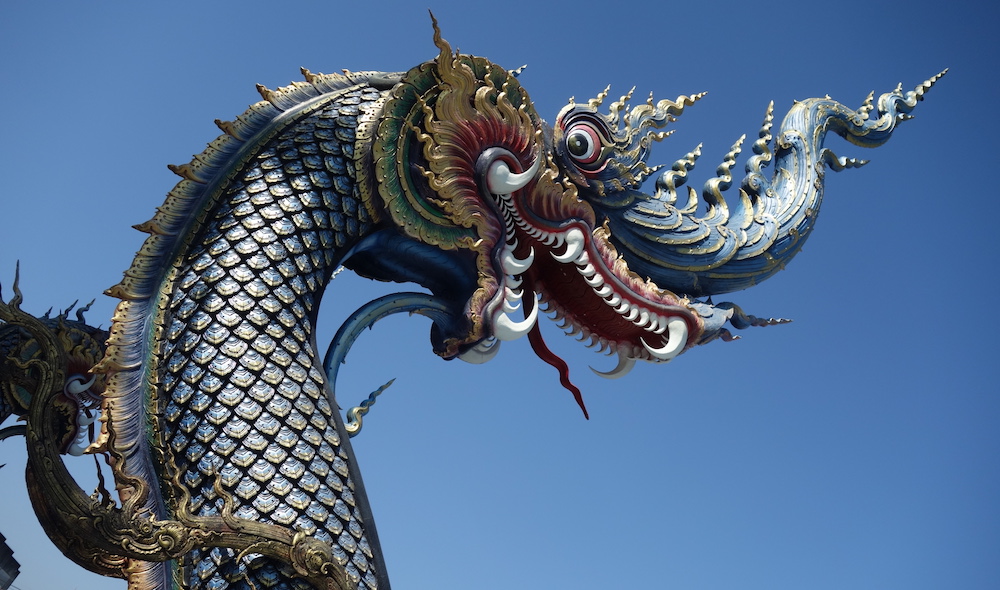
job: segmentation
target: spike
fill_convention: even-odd
[[[198,178],[190,163],[179,165],[168,164],[167,166],[170,171],[180,177],[193,182],[204,183],[204,180]]]
[[[89,303],[77,310],[76,314],[77,320],[81,322],[85,322],[85,318],[84,316],[85,312],[89,311],[93,304],[95,303],[96,299],[92,299]]]
[[[684,111],[684,109],[693,105],[707,95],[707,92],[700,92],[690,96],[682,95],[678,96],[675,100],[666,99],[660,100],[656,105],[657,112],[662,112],[664,117],[669,117],[668,122],[674,122],[677,116],[681,115]]]
[[[312,72],[308,69],[304,67],[300,67],[300,71],[307,83],[312,83],[317,79],[317,75]]]
[[[613,125],[618,126],[620,122],[620,114],[622,110],[627,109],[627,103],[631,98],[635,89],[634,85],[629,91],[618,100],[609,105],[609,114],[613,123]]]
[[[166,233],[154,217],[154,218],[142,223],[133,225],[133,228],[141,232],[153,235],[153,234],[164,235]]]
[[[20,279],[20,261],[17,259],[15,269],[15,276],[13,284],[13,289],[14,295],[8,303],[10,307],[16,310],[19,309],[20,304],[23,300],[23,295],[20,289],[19,283]]]
[[[65,309],[60,311],[60,312],[57,316],[57,318],[60,322],[64,320],[68,319],[68,315],[75,307],[79,300],[75,300],[72,304]]]
[[[941,78],[949,72],[949,68],[945,68],[945,69],[916,87],[913,92],[914,92],[918,100],[922,100],[925,93]]]
[[[870,111],[874,109],[874,91],[871,91],[867,96],[860,108],[859,106],[858,112],[863,120],[867,120],[869,116]]]
[[[265,101],[272,102],[272,100],[275,96],[274,92],[263,85],[259,83],[255,85],[257,90],[261,96]]]
[[[508,72],[512,77],[516,78],[527,68],[527,64],[523,65]]]
[[[606,98],[610,90],[611,86],[609,84],[603,91],[598,94],[596,98],[588,100],[588,106],[593,109],[597,109],[603,102]]]
[[[214,122],[221,131],[227,135],[232,137],[237,138],[233,121],[224,121],[220,119],[215,119]]]

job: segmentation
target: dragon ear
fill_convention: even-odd
[[[372,138],[372,155],[375,166],[375,189],[396,225],[413,238],[446,249],[475,249],[484,262],[503,236],[503,223],[497,223],[494,206],[484,200],[482,171],[477,171],[477,162],[486,149],[501,146],[526,171],[542,150],[541,122],[525,91],[509,71],[483,58],[453,52],[449,44],[442,38],[435,22],[435,43],[441,51],[437,57],[410,70],[393,90],[383,109],[383,116]]]

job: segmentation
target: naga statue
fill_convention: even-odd
[[[421,313],[432,320],[430,343],[440,357],[482,363],[496,355],[501,342],[526,337],[539,357],[558,369],[560,381],[584,405],[564,362],[547,348],[536,321],[543,310],[589,346],[617,355],[617,366],[603,376],[620,378],[638,361],[665,363],[697,345],[736,338],[729,330],[784,322],[756,317],[711,296],[747,288],[783,269],[813,230],[822,200],[825,171],[860,166],[864,161],[837,157],[823,145],[828,131],[864,148],[882,145],[943,73],[906,92],[899,88],[851,109],[827,97],[797,101],[776,130],[768,107],[735,199],[724,199],[743,139],[734,145],[700,194],[684,185],[701,152],[697,148],[667,167],[646,164],[652,146],[702,94],[630,105],[631,93],[609,102],[607,89],[590,101],[565,105],[550,127],[538,116],[515,71],[452,49],[433,22],[437,57],[405,72],[313,73],[303,68],[304,80],[276,90],[257,86],[263,99],[232,121],[216,121],[223,133],[187,164],[170,167],[181,179],[150,220],[135,227],[148,235],[122,281],[106,293],[120,300],[107,333],[87,325],[82,312],[37,318],[21,310],[21,288],[0,305],[0,420],[19,415],[24,423],[0,430],[0,438],[23,434],[27,439],[29,492],[44,529],[66,555],[88,570],[128,580],[129,589],[307,588],[344,590],[390,588],[372,514],[349,441],[368,405],[344,421],[332,393],[338,367],[360,330],[395,312]],[[324,288],[340,266],[374,280],[420,284],[426,291],[394,294],[366,304],[346,321],[324,358],[316,345],[315,322]],[[112,498],[102,482],[91,496],[74,483],[59,455],[88,453],[106,457],[118,498]],[[640,190],[652,178],[653,193]]]

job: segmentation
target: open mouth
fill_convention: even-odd
[[[599,375],[615,379],[627,373],[637,361],[668,362],[696,341],[702,329],[699,317],[686,306],[686,301],[631,272],[609,241],[610,233],[605,226],[591,231],[584,222],[577,220],[556,224],[541,218],[527,203],[538,163],[522,174],[513,174],[503,161],[496,161],[488,168],[487,185],[504,219],[506,239],[499,257],[503,273],[503,297],[491,310],[493,340],[482,343],[471,351],[482,363],[495,353],[495,341],[512,340],[527,334],[538,356],[561,370],[563,384],[577,395],[577,401],[583,407],[576,388],[569,385],[564,363],[547,349],[537,328],[537,317],[540,309],[551,315],[566,330],[587,346],[619,357],[618,367]]]

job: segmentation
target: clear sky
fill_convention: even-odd
[[[665,98],[707,90],[710,94],[675,123],[676,134],[656,147],[650,163],[670,163],[704,141],[694,186],[707,179],[737,136],[757,131],[769,99],[781,116],[794,100],[827,94],[852,106],[901,82],[909,88],[948,66],[951,70],[887,145],[871,151],[834,141],[837,155],[871,158],[866,168],[828,175],[827,196],[816,232],[789,269],[756,288],[727,296],[755,315],[794,318],[790,325],[744,331],[742,341],[701,346],[665,366],[642,365],[622,380],[603,381],[588,370],[615,366],[546,324],[548,343],[568,361],[591,414],[585,421],[553,370],[536,358],[525,341],[505,343],[498,358],[483,367],[439,360],[429,351],[427,319],[394,316],[364,335],[343,369],[337,399],[347,408],[395,376],[354,441],[395,589],[667,588],[688,590],[991,589],[1000,587],[1000,390],[996,383],[998,263],[996,156],[1000,8],[989,2],[688,2],[573,3],[521,2],[282,2],[59,3],[8,1],[0,5],[0,281],[8,298],[16,260],[20,259],[24,308],[36,313],[97,297],[90,323],[107,325],[114,302],[100,293],[118,280],[144,237],[129,226],[147,220],[176,180],[165,164],[182,164],[218,134],[213,118],[231,119],[258,98],[255,82],[274,88],[299,78],[298,68],[403,71],[436,55],[425,4],[430,4],[451,44],[510,68],[530,64],[520,78],[540,113],[551,121],[568,97],[590,98],[605,87]],[[123,582],[87,574],[62,557],[43,536],[25,499],[23,438],[0,442],[0,526],[21,565],[20,590],[126,588]],[[321,348],[348,312],[390,288],[343,274],[331,286],[323,303]]]

